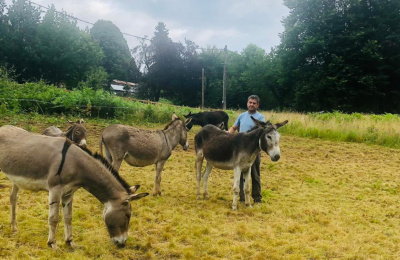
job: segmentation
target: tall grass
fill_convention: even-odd
[[[307,114],[295,113],[277,113],[272,111],[262,112],[266,117],[271,119],[272,123],[288,119],[290,123],[280,130],[280,132],[303,137],[314,138],[318,138],[327,140],[349,142],[372,144],[399,149],[400,147],[400,119],[399,115],[393,114],[373,115],[375,114],[362,114],[358,113],[346,114],[337,111],[330,113],[311,113]]]

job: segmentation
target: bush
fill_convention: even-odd
[[[173,112],[181,117],[190,111],[194,112],[193,109],[175,107],[169,104],[161,104],[155,105],[145,104],[120,97],[114,95],[109,92],[86,87],[72,91],[56,87],[52,85],[47,85],[43,82],[19,84],[5,77],[0,77],[0,113],[36,112],[42,114],[67,114],[73,116],[107,118],[117,118],[137,122],[160,123],[165,123],[169,121]]]

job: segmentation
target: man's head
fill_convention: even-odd
[[[257,110],[259,106],[260,98],[256,95],[250,95],[248,98],[247,106],[248,110],[249,113],[253,113],[257,112]]]

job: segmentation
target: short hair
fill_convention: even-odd
[[[260,102],[260,98],[256,95],[251,95],[248,97],[248,101],[249,99],[253,99],[257,100],[258,105]]]

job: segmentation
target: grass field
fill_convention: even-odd
[[[130,227],[130,234],[126,247],[120,249],[111,244],[102,217],[103,205],[84,189],[76,191],[73,209],[73,232],[77,248],[71,252],[63,243],[63,225],[61,221],[57,233],[59,249],[55,251],[47,248],[48,227],[47,223],[48,209],[47,193],[20,192],[17,210],[18,233],[12,233],[10,227],[10,214],[9,197],[11,182],[0,172],[0,258],[5,259],[193,259],[400,259],[400,174],[400,150],[380,146],[355,143],[335,142],[318,139],[304,138],[282,133],[281,142],[281,160],[274,163],[263,153],[261,169],[263,204],[248,209],[241,203],[237,212],[231,210],[233,172],[213,169],[209,179],[210,201],[196,200],[195,156],[193,140],[200,127],[194,127],[189,134],[190,149],[185,152],[178,146],[165,166],[161,186],[163,196],[155,198],[151,196],[132,203],[133,211]],[[123,163],[120,173],[130,184],[141,184],[141,192],[152,192],[154,177],[154,167],[134,168]],[[63,129],[68,128],[63,119],[42,118],[33,120],[17,121],[12,123],[30,131],[41,133],[47,126],[55,124]],[[98,150],[98,138],[101,130],[111,122],[88,119],[86,123],[89,137],[88,144],[93,151]],[[0,118],[0,125],[11,122],[11,118]],[[151,129],[161,129],[164,125],[147,125]],[[276,121],[282,120],[281,115],[275,115]]]

